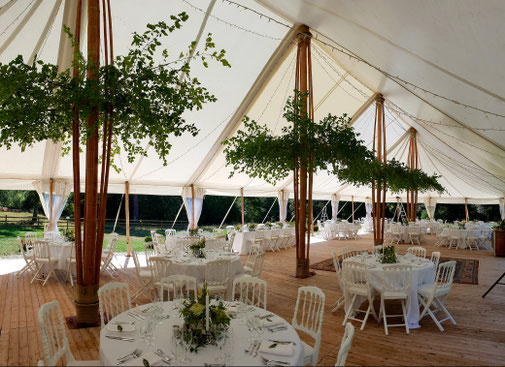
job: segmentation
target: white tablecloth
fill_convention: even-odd
[[[442,236],[448,236],[447,242],[448,241],[449,242],[451,237],[456,234],[459,238],[458,239],[458,248],[463,249],[467,249],[466,238],[469,232],[469,230],[457,228],[444,228],[442,232]]]
[[[49,242],[48,245],[51,259],[58,259],[58,263],[56,265],[56,269],[67,270],[67,261],[70,255],[73,244],[68,242],[63,242],[59,243],[55,242]]]
[[[269,238],[274,234],[281,235],[290,234],[294,234],[294,228],[286,228],[282,229],[265,230],[246,232],[236,232],[232,248],[234,252],[238,253],[241,255],[245,255],[250,253],[252,245],[254,244],[254,240],[258,234],[263,236]],[[265,247],[263,250],[267,250]]]
[[[419,264],[414,261],[412,262],[402,256],[399,256],[400,264],[411,265],[412,267],[412,284],[407,316],[410,329],[411,328],[419,328],[420,309],[417,296],[418,286],[425,284],[429,284],[434,282],[435,274],[436,270],[434,264],[429,259],[425,259]],[[355,261],[364,262],[369,266],[367,267],[369,281],[373,288],[379,293],[377,297],[380,297],[380,290],[382,289],[384,276],[383,265],[377,262],[374,255],[368,255],[365,260],[359,255],[356,257],[352,257],[343,261]],[[351,299],[348,294],[345,294],[346,298],[346,310],[350,307]],[[356,302],[362,302],[366,300],[362,298]],[[378,314],[380,310],[376,310]]]
[[[102,329],[100,336],[100,363],[105,366],[116,365],[117,358],[124,356],[137,348],[142,350],[145,355],[151,350],[162,349],[168,356],[175,351],[175,343],[172,337],[172,325],[182,325],[183,321],[180,317],[178,310],[174,310],[173,302],[163,302],[164,312],[170,316],[157,326],[154,335],[154,347],[149,347],[142,341],[138,326],[134,332],[124,336],[131,336],[135,338],[135,342],[131,342],[109,339],[105,336],[112,333],[106,328]],[[233,349],[233,355],[230,365],[257,366],[263,365],[259,354],[255,357],[250,356],[244,351],[249,345],[249,332],[246,325],[242,325],[239,319],[232,319],[230,325],[230,337],[226,343],[232,343]],[[292,356],[280,356],[264,355],[274,359],[287,362],[291,365],[298,366],[303,365],[304,353],[301,341],[295,330],[284,320],[277,316],[271,318],[273,323],[284,321],[289,329],[272,333],[265,329],[263,339],[270,338],[285,341],[291,341],[295,343]],[[196,353],[189,353],[190,365],[202,365],[206,363],[215,363],[216,359],[223,353],[216,346],[210,345],[202,348]],[[130,322],[136,320],[124,313],[112,319],[111,322],[124,321]],[[256,308],[251,312],[261,315],[270,313],[262,309]],[[146,308],[150,305],[145,305],[135,308],[138,310]],[[138,360],[138,365],[142,366],[142,355]],[[167,365],[163,362],[158,365]],[[129,361],[127,365],[133,365]],[[141,320],[135,323],[140,324]]]
[[[230,280],[228,291],[228,294],[231,294],[232,288],[232,283],[235,276],[245,273],[241,260],[239,256],[228,256],[208,255],[207,258],[200,259],[189,256],[185,259],[184,258],[168,256],[173,262],[172,267],[172,275],[188,275],[196,278],[202,283],[205,279],[205,275],[206,263],[213,260],[222,259],[231,259]]]

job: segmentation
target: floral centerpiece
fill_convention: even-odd
[[[199,242],[194,243],[189,246],[190,250],[192,251],[194,256],[198,258],[205,258],[205,254],[204,251],[203,251],[206,245],[206,240],[204,236],[203,238],[198,241]]]
[[[255,230],[257,226],[257,224],[253,223],[251,223],[248,225],[249,231],[255,231]]]
[[[381,256],[381,262],[384,264],[393,264],[398,262],[394,244],[390,246],[385,246],[381,249],[379,249],[379,253]]]
[[[205,284],[202,291],[196,300],[193,295],[183,303],[183,307],[180,312],[184,322],[179,338],[184,338],[185,342],[190,342],[191,346],[190,351],[197,352],[200,347],[211,344],[216,344],[216,341],[221,334],[226,332],[229,326],[231,318],[227,313],[222,301],[211,306],[208,291]]]
[[[270,228],[268,229],[272,228],[272,224],[270,222],[266,222],[265,225],[265,227]]]
[[[239,232],[240,231],[242,230],[242,226],[238,224],[234,226],[235,231]]]
[[[63,231],[63,233],[64,237],[70,242],[76,241],[75,240],[75,231],[72,229],[67,229]]]
[[[196,228],[192,228],[188,229],[188,232],[190,236],[197,236],[199,231],[199,227],[194,227]]]
[[[459,229],[464,229],[465,227],[465,223],[464,221],[460,221],[459,223],[458,221],[458,225]]]

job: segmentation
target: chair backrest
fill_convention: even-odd
[[[359,262],[351,261],[345,261],[342,266],[343,272],[344,281],[348,290],[351,287],[368,288],[368,280],[367,269],[367,265]]]
[[[435,269],[436,271],[440,260],[441,253],[439,252],[432,252],[431,256],[431,260],[435,265]]]
[[[165,231],[165,235],[166,237],[171,236],[175,236],[177,232],[175,229],[166,229]]]
[[[379,254],[383,252],[384,246],[385,245],[376,245],[378,246],[373,246],[373,250],[372,248],[373,254]]]
[[[322,324],[324,313],[325,295],[321,289],[313,286],[308,286],[298,288],[298,295],[295,307],[294,315],[292,321],[292,325],[294,328],[310,335],[315,341],[313,349],[312,362],[313,366],[317,361],[321,342]]]
[[[155,238],[153,240],[160,246],[164,246],[165,244],[165,238],[162,234],[156,233],[155,234]]]
[[[455,270],[456,265],[456,261],[447,261],[439,264],[435,280],[436,284],[436,288],[438,291],[449,292],[452,286]]]
[[[151,238],[153,242],[156,241],[156,232],[157,234],[156,230],[150,230]]]
[[[189,298],[191,293],[196,300],[197,296],[197,279],[194,277],[183,275],[171,275],[160,279],[160,285],[159,296],[161,301],[164,301],[164,295],[166,290],[168,299],[169,300]]]
[[[251,274],[254,277],[258,277],[258,279],[261,275],[262,269],[263,266],[265,253],[263,252],[261,252],[257,254],[254,261],[253,268]]]
[[[33,243],[33,253],[34,259],[42,259],[51,260],[51,258],[49,248],[47,241],[39,240],[38,240]]]
[[[460,230],[457,228],[450,228],[449,232],[449,236],[452,237],[460,238]]]
[[[342,274],[342,268],[340,262],[336,253],[335,252],[331,252],[332,257],[333,261],[334,268],[338,279],[340,279]]]
[[[35,232],[26,232],[25,235],[25,244],[29,245],[27,244],[33,245],[34,242],[38,240],[37,233]]]
[[[148,249],[146,248],[145,250],[146,262],[149,267],[150,259],[153,256],[155,256],[155,250],[153,249]]]
[[[233,290],[232,294],[233,300],[238,300],[246,304],[251,305],[265,309],[267,305],[267,284],[265,281],[255,277],[241,277],[233,280]],[[238,292],[238,298],[236,295]]]
[[[478,240],[479,236],[479,231],[474,229],[470,230],[469,230],[466,237],[467,239],[471,239]]]
[[[351,346],[355,330],[353,325],[352,324],[348,322],[346,325],[344,335],[342,339],[335,366],[340,366],[338,367],[344,366]]]
[[[417,225],[412,225],[414,226],[409,226],[409,233],[414,234],[420,234],[421,232],[421,227]]]
[[[396,264],[389,265],[383,265],[383,279],[382,290],[383,292],[388,291],[405,293],[406,295],[410,294],[412,279],[412,267],[408,265]]]
[[[132,307],[128,283],[112,282],[103,286],[98,290],[99,308],[102,329],[105,326],[106,322],[110,321],[112,318],[128,310]]]
[[[358,252],[356,248],[352,246],[347,246],[342,249],[342,257],[344,260],[351,257],[355,256]]]
[[[230,233],[228,237],[228,240],[230,244],[233,244],[235,236],[236,236],[236,232],[234,231]]]
[[[28,262],[28,260],[22,239],[21,240],[20,236],[17,236],[19,250],[21,254],[22,254],[25,261],[26,262]]]
[[[64,326],[62,314],[58,301],[52,301],[41,306],[39,310],[39,321],[41,332],[42,344],[46,360],[46,366],[55,366],[60,361],[61,357],[65,356],[67,364],[74,361],[75,359],[70,350],[69,343]]]
[[[115,246],[117,242],[118,236],[118,234],[116,233],[111,233],[108,237],[107,246],[106,244],[106,249],[109,250],[113,245]]]
[[[400,225],[394,224],[392,225],[391,226],[391,232],[396,235],[399,235],[401,233],[401,229]]]
[[[135,248],[132,248],[131,250],[136,272],[138,278],[140,278],[140,274],[141,266],[139,261],[137,252]]]
[[[221,260],[210,261],[206,263],[205,276],[205,280],[208,286],[228,286],[230,278],[231,264],[231,259],[219,259]]]
[[[148,264],[151,269],[154,282],[160,282],[162,278],[164,278],[170,275],[172,264],[171,260],[165,257],[157,256],[151,256]]]
[[[426,250],[424,247],[418,246],[412,246],[414,247],[409,247],[407,250],[407,252],[412,254],[416,256],[416,257],[425,258],[426,258]]]

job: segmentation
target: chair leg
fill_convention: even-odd
[[[347,311],[343,322],[342,325],[345,326],[347,321],[348,320],[350,316],[353,311],[355,299],[356,299],[357,295],[354,295],[351,301],[351,303]]]
[[[406,309],[406,304],[408,300],[408,299],[406,300],[401,300],[401,302],[403,313],[405,326],[406,332],[406,334],[409,334],[410,332],[408,322],[408,317]]]
[[[443,310],[447,317],[448,318],[449,318],[454,325],[457,325],[454,319],[450,313],[448,311],[444,305],[444,303],[442,301],[438,300],[439,307]]]
[[[345,297],[342,295],[335,303],[333,306],[332,312],[336,312],[339,308],[341,306],[345,303]]]
[[[32,279],[30,283],[31,284],[35,281],[43,268],[43,266],[39,266],[41,267],[38,266],[38,270],[37,271]]]
[[[382,315],[385,332],[385,335],[388,336],[388,335],[387,316],[385,308],[385,303],[383,298],[381,296],[381,315]]]

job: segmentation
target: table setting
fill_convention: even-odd
[[[382,288],[384,280],[384,266],[393,264],[408,265],[412,267],[411,293],[410,293],[407,316],[410,329],[420,328],[419,324],[420,310],[417,295],[418,287],[423,284],[430,284],[434,282],[436,269],[434,263],[427,259],[418,257],[410,253],[404,255],[400,255],[396,253],[393,246],[386,246],[383,254],[380,253],[370,254],[366,251],[342,261],[353,261],[363,263],[367,265],[367,270],[368,280],[372,287],[376,289],[379,293]],[[344,291],[346,306],[346,310],[350,307],[351,299]],[[384,261],[384,257],[390,258]],[[365,301],[364,297],[361,302]]]
[[[287,321],[268,311],[239,302],[228,302],[209,299],[205,289],[197,299],[188,299],[153,303],[137,307],[116,316],[102,329],[100,337],[100,360],[103,365],[146,366],[193,365],[219,366],[232,365],[256,365],[283,366],[303,364],[303,346],[295,330]]]

